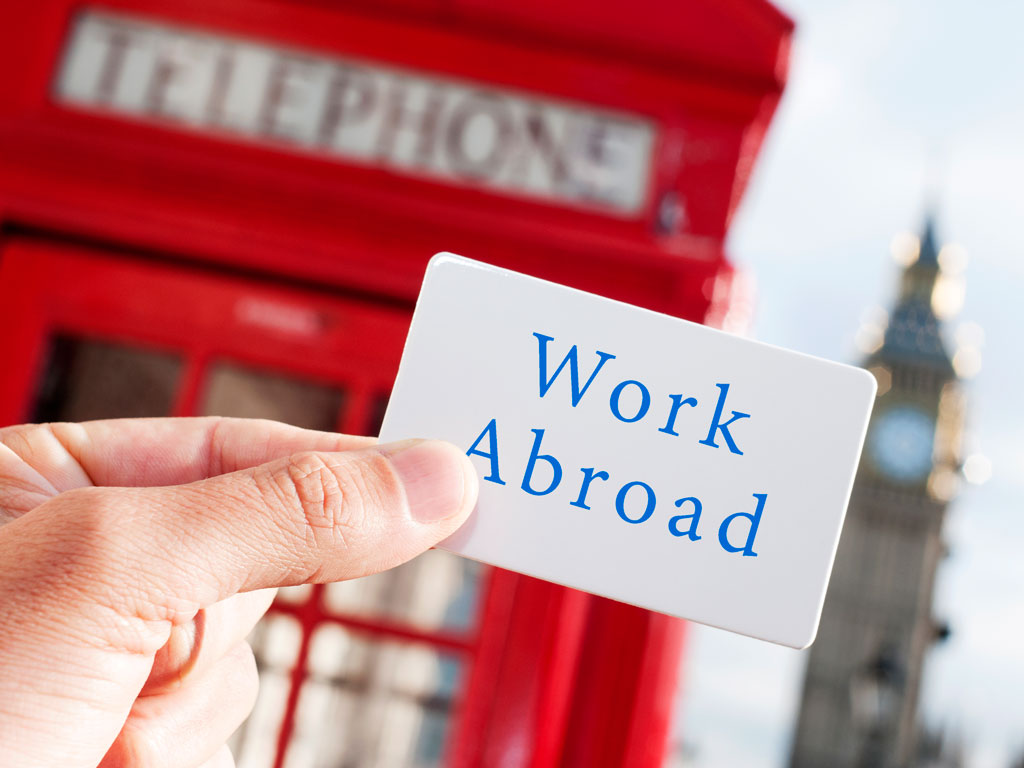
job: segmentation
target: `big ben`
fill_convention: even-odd
[[[862,363],[878,379],[878,394],[834,567],[817,639],[810,648],[790,764],[791,768],[909,768],[914,764],[918,706],[924,662],[929,647],[944,633],[932,615],[934,580],[944,549],[942,530],[947,505],[956,491],[959,465],[964,395],[943,335],[942,318],[955,276],[950,273],[949,254],[937,247],[933,220],[929,216],[920,239],[905,256],[898,294],[879,344]]]

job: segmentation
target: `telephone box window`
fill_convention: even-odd
[[[167,416],[171,413],[183,365],[179,356],[138,346],[58,334],[51,341],[32,417],[33,422],[78,421],[111,418]]]
[[[292,734],[284,764],[288,768],[366,768],[433,768],[440,763],[462,670],[460,657],[422,644],[374,640],[327,621],[313,632],[306,661],[305,679],[300,690]],[[254,648],[261,677],[260,693],[252,715],[233,737],[231,746],[240,768],[271,768],[290,681],[303,631],[291,617],[271,614],[255,629],[249,639]]]
[[[334,431],[344,400],[344,393],[336,388],[274,372],[248,368],[232,363],[217,363],[211,367],[207,382],[205,399],[200,410],[201,414],[247,418],[265,418],[292,424],[300,427],[324,431]]]
[[[324,607],[332,614],[408,626],[421,631],[439,631],[465,633],[472,630],[484,567],[476,562],[457,557],[443,551],[431,550],[403,566],[368,577],[326,585],[323,595]]]
[[[294,707],[284,768],[433,768],[440,763],[451,720],[454,695],[464,661],[455,652],[431,647],[435,632],[449,640],[467,637],[474,629],[485,567],[440,551],[431,551],[402,566],[370,577],[314,587],[307,585],[280,590],[277,604],[250,637],[260,670],[261,688],[255,711],[233,739],[239,768],[270,768],[287,710]],[[273,419],[312,429],[334,430],[345,402],[345,390],[273,371],[251,368],[234,362],[218,361],[207,369],[200,410],[201,414]],[[376,431],[388,401],[386,391],[370,395],[368,415],[370,431]],[[289,611],[300,617],[319,616],[304,656],[300,652],[303,627]],[[408,631],[421,636],[419,643],[400,639]],[[296,662],[304,657],[300,674],[296,677]]]
[[[326,624],[314,631],[307,663],[308,676],[300,692],[293,737],[285,759],[286,768],[378,768],[386,766],[397,768],[432,768],[439,766],[461,668],[459,658],[425,645],[391,641],[373,641],[353,633],[338,625]]]

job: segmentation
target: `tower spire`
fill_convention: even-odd
[[[934,207],[930,206],[925,215],[924,225],[920,239],[920,247],[917,262],[923,266],[933,266],[938,269],[938,247],[936,242],[935,229],[935,214]]]
[[[899,297],[893,308],[882,346],[873,356],[884,360],[895,359],[933,366],[952,374],[951,359],[942,338],[940,321],[933,308],[933,296],[942,271],[938,256],[940,250],[936,233],[934,208],[930,206],[926,213],[916,259],[904,268],[901,280]]]

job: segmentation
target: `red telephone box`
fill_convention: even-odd
[[[263,415],[315,428],[374,433],[380,422],[425,264],[433,253],[445,249],[697,321],[726,324],[735,293],[722,242],[784,83],[791,22],[763,0],[639,0],[598,3],[480,0],[96,0],[39,0],[0,11],[0,422],[167,414]],[[433,552],[393,572],[351,583],[285,590],[252,638],[262,671],[261,699],[234,744],[240,766],[533,766],[658,766],[664,755],[684,625],[667,617]]]

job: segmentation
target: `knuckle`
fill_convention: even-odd
[[[86,431],[80,424],[65,422],[53,422],[49,423],[14,425],[0,429],[0,441],[31,466],[54,456],[68,454],[76,447],[87,441]]]
[[[231,423],[227,417],[212,417],[209,428],[207,466],[207,477],[213,477],[224,473],[226,447],[229,432],[225,427]]]
[[[30,442],[29,437],[32,431],[42,428],[38,425],[34,424],[21,424],[0,428],[0,443],[12,448],[19,444],[24,445]]]
[[[40,435],[49,430],[49,425],[43,424],[20,424],[0,428],[0,442],[13,448],[15,445],[28,446],[32,444]]]
[[[60,484],[53,478],[63,473],[63,467],[73,467],[78,464],[77,453],[87,440],[84,428],[76,423],[54,423],[14,425],[0,429],[0,492],[0,524],[31,510],[59,493],[53,485]],[[83,482],[80,475],[74,482]],[[81,474],[73,470],[70,475]]]
[[[303,518],[308,528],[314,533],[321,531],[328,533],[345,522],[346,513],[357,501],[350,483],[319,455],[313,452],[292,457],[287,464],[286,473],[287,482],[293,491],[303,514]]]
[[[31,467],[38,466],[52,449],[52,439],[53,435],[51,425],[43,424],[21,424],[0,429],[0,443],[8,448],[14,455],[19,460]]]
[[[296,454],[288,458],[283,468],[274,473],[262,494],[300,514],[295,523],[305,544],[312,546],[349,547],[356,536],[372,522],[372,510],[379,508],[388,494],[394,495],[398,483],[388,460],[382,455],[370,455],[357,460],[312,452]]]

